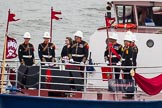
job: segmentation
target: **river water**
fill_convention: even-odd
[[[9,27],[9,36],[16,38],[18,45],[22,43],[23,41],[23,34],[27,31],[31,33],[32,38],[30,42],[34,44],[35,50],[35,55],[37,59],[38,57],[38,51],[37,51],[39,43],[43,42],[43,38],[42,37],[44,33],[45,32],[50,30],[50,16],[51,6],[53,6],[55,11],[61,11],[63,15],[59,15],[62,19],[58,21],[54,20],[53,21],[53,38],[52,42],[54,42],[56,46],[56,56],[60,56],[60,53],[62,48],[64,44],[65,36],[69,36],[73,38],[73,33],[74,35],[75,31],[79,30],[83,31],[84,35],[84,40],[89,41],[89,38],[92,33],[99,27],[104,26],[105,22],[104,20],[104,16],[106,11],[106,8],[105,10],[107,0],[0,0],[0,51],[0,55],[2,55],[3,51],[3,45],[6,26],[8,14],[8,9],[10,9],[11,13],[15,13],[16,17],[14,18],[19,18],[20,20],[16,22],[10,22]]]

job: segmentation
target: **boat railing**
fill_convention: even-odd
[[[121,100],[122,96],[127,95],[134,95],[133,99],[137,100],[141,99],[141,97],[145,96],[149,96],[141,90],[136,84],[133,79],[130,83],[126,83],[127,81],[122,77],[126,74],[130,74],[130,72],[123,72],[122,69],[127,68],[136,68],[137,72],[139,72],[138,70],[141,69],[145,70],[146,69],[150,69],[154,70],[158,69],[162,69],[162,66],[154,66],[150,67],[142,66],[144,67],[128,66],[107,66],[107,64],[103,63],[96,63],[92,65],[85,64],[85,65],[66,63],[52,63],[42,62],[37,66],[31,66],[32,68],[28,70],[33,71],[34,71],[36,67],[38,71],[24,76],[26,76],[26,83],[22,82],[24,72],[20,72],[21,70],[19,66],[7,66],[11,69],[15,68],[14,69],[14,72],[6,72],[5,74],[6,78],[5,78],[4,82],[7,82],[6,85],[10,84],[22,88],[23,92],[28,92],[34,90],[37,92],[36,95],[41,96],[55,97],[59,96],[62,97],[75,98],[90,99],[94,100],[98,99],[109,100]],[[140,70],[140,74],[147,75],[156,75],[154,76],[161,74],[161,72],[162,71],[158,70],[151,73],[149,72],[145,72],[141,71]],[[129,87],[134,90],[132,92],[128,92],[124,90]],[[119,72],[115,72],[114,68],[119,68],[122,70]],[[115,77],[116,74],[119,74],[120,76],[119,80],[116,80]],[[109,70],[106,71],[102,70],[102,68],[107,69]],[[88,70],[86,69],[90,68],[93,70]],[[11,78],[14,74],[15,78]],[[111,72],[109,69],[112,69]]]
[[[126,66],[108,66],[104,64],[106,63],[97,63],[94,65],[86,65],[74,64],[58,63],[60,64],[55,64],[59,66],[60,67],[55,69],[47,67],[51,70],[57,70],[55,71],[50,71],[53,72],[57,72],[59,73],[64,71],[65,72],[73,73],[73,75],[55,75],[50,77],[49,75],[44,75],[40,74],[40,78],[41,79],[43,77],[49,77],[53,79],[53,81],[51,82],[43,82],[40,80],[40,81],[39,90],[39,94],[41,97],[41,90],[55,92],[60,93],[58,92],[63,92],[67,94],[71,94],[76,95],[77,93],[81,93],[83,94],[82,97],[84,99],[89,99],[92,95],[93,93],[94,97],[92,99],[96,98],[97,100],[97,94],[99,94],[112,95],[113,99],[118,100],[120,100],[121,95],[130,94],[134,94],[135,96],[134,100],[135,99],[141,95],[146,95],[145,93],[141,91],[139,87],[135,84],[134,80],[132,80],[133,84],[132,89],[134,89],[133,93],[129,93],[125,91],[125,92],[121,90],[115,90],[118,89],[123,89],[125,88],[113,87],[112,85],[113,90],[109,90],[109,83],[114,83],[117,81],[113,78],[115,78],[115,74],[121,74],[122,77],[125,74],[130,74],[130,72],[124,72],[123,74],[122,70],[120,73],[114,71],[113,67],[114,68],[122,68],[120,69],[127,68],[137,68],[141,69],[150,68],[154,69],[157,68],[162,68],[161,66],[145,67]],[[85,68],[82,70],[77,70],[70,68],[72,69],[66,69],[66,65],[83,67]],[[113,70],[112,72],[102,72],[101,69],[103,67],[108,68],[112,68]],[[118,86],[130,86],[129,84],[125,84],[121,82],[123,81],[124,83],[124,79],[120,77],[120,84],[115,84]],[[105,74],[112,74],[112,78],[110,79],[103,79],[103,75]],[[62,82],[57,81],[59,78],[63,81],[63,79],[72,79],[77,81],[68,82],[68,81]],[[55,86],[47,88],[42,88],[42,84],[44,84],[55,85]],[[95,71],[86,71],[87,67],[94,67],[95,69]],[[155,72],[151,74],[159,74],[162,72]],[[143,74],[149,74],[151,73],[143,72],[145,73],[140,73]],[[66,88],[62,89],[61,90],[62,87],[60,86],[64,86]],[[46,70],[48,68],[41,68]],[[80,82],[76,80],[80,80],[82,82]],[[76,74],[81,74],[79,75],[74,75]],[[70,96],[72,95],[68,95],[66,96]]]

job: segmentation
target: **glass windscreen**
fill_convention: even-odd
[[[133,6],[129,6],[117,5],[116,8],[117,15],[117,19],[118,23],[122,23],[125,24],[130,23],[134,23],[134,19],[133,10]]]

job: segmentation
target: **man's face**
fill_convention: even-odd
[[[44,38],[45,43],[46,42],[49,42],[49,38]]]
[[[26,42],[29,42],[30,40],[30,38],[24,38],[25,43]]]
[[[125,46],[129,46],[131,42],[127,40],[124,40],[124,44]]]
[[[115,39],[111,39],[110,37],[109,41],[110,39],[110,43],[112,43],[112,44],[116,42],[116,40]]]
[[[133,47],[135,45],[135,41],[132,41],[131,44]]]
[[[81,40],[81,38],[77,36],[75,36],[75,40],[76,42],[80,42]]]

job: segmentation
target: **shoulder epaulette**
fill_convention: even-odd
[[[89,44],[86,42],[85,41],[84,46],[87,46]]]

